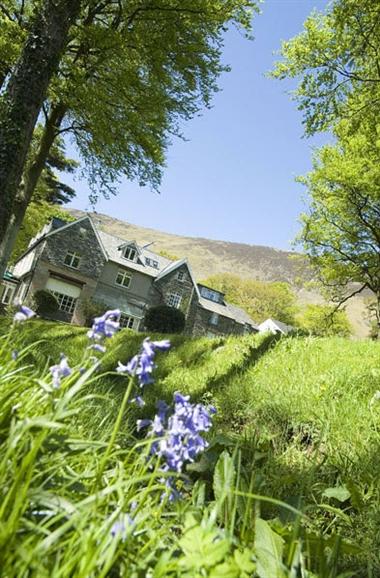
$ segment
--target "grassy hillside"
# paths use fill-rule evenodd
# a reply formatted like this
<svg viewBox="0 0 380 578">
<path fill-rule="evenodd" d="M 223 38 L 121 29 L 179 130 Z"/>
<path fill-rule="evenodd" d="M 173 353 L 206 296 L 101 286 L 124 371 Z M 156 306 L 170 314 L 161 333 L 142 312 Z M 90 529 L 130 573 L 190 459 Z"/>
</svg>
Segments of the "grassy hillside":
<svg viewBox="0 0 380 578">
<path fill-rule="evenodd" d="M 210 447 L 199 463 L 190 468 L 191 475 L 211 487 L 213 471 L 222 451 L 227 448 L 232 455 L 237 443 L 241 453 L 240 469 L 248 491 L 282 500 L 305 513 L 304 526 L 307 530 L 310 550 L 323 538 L 325 547 L 334 552 L 336 535 L 342 536 L 338 565 L 332 570 L 327 562 L 315 568 L 316 576 L 331 577 L 350 569 L 344 576 L 380 576 L 380 540 L 378 530 L 380 499 L 380 458 L 379 453 L 380 403 L 374 397 L 380 388 L 380 342 L 358 342 L 337 338 L 290 338 L 278 340 L 271 336 L 252 336 L 196 340 L 173 335 L 171 351 L 158 356 L 155 383 L 146 389 L 146 407 L 140 409 L 130 406 L 124 430 L 132 432 L 136 418 L 152 417 L 156 400 L 163 399 L 170 402 L 173 392 L 189 393 L 192 400 L 215 405 L 217 410 Z M 138 350 L 143 336 L 124 330 L 114 337 L 108 351 L 102 359 L 103 376 L 90 384 L 88 401 L 75 418 L 76 430 L 101 441 L 110 427 L 110 416 L 117 414 L 126 386 L 126 377 L 114 373 L 118 359 L 125 364 Z M 35 321 L 16 329 L 14 337 L 19 348 L 40 342 L 25 352 L 22 362 L 40 368 L 56 363 L 62 351 L 68 356 L 71 364 L 80 364 L 87 341 L 84 329 Z M 291 523 L 294 515 L 269 503 L 261 502 L 262 517 L 271 520 L 283 537 L 295 530 Z"/>
</svg>

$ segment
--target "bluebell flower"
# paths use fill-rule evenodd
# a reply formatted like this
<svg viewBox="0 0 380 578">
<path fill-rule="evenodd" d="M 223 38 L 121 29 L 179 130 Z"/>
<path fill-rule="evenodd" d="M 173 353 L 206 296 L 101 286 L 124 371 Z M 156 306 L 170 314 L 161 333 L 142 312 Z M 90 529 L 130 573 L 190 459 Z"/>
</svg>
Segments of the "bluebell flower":
<svg viewBox="0 0 380 578">
<path fill-rule="evenodd" d="M 16 361 L 18 359 L 19 355 L 19 354 L 18 350 L 14 350 L 11 352 L 11 356 L 12 360 Z"/>
<path fill-rule="evenodd" d="M 140 387 L 142 387 L 153 382 L 152 375 L 153 369 L 155 368 L 154 359 L 156 350 L 164 351 L 170 348 L 170 340 L 155 341 L 151 341 L 149 337 L 146 337 L 143 342 L 140 353 L 136 355 L 129 361 L 127 365 L 123 365 L 119 360 L 116 371 L 120 373 L 127 373 L 133 376 L 137 376 Z"/>
<path fill-rule="evenodd" d="M 176 392 L 174 396 L 174 408 L 170 414 L 168 406 L 163 402 L 158 402 L 158 412 L 153 420 L 138 420 L 137 425 L 138 430 L 149 426 L 148 436 L 154 438 L 151 448 L 151 453 L 162 460 L 161 469 L 166 472 L 171 471 L 179 473 L 183 471 L 184 465 L 188 462 L 192 462 L 200 452 L 204 451 L 208 444 L 200 434 L 209 430 L 212 425 L 212 414 L 216 413 L 213 407 L 207 408 L 201 404 L 192 404 L 189 397 Z M 169 486 L 172 484 L 169 479 Z"/>
<path fill-rule="evenodd" d="M 133 528 L 135 524 L 134 520 L 127 514 L 121 514 L 119 518 L 114 523 L 111 528 L 110 533 L 113 538 L 120 538 L 123 542 L 126 540 L 128 532 L 130 532 Z"/>
<path fill-rule="evenodd" d="M 23 322 L 31 318 L 37 314 L 32 310 L 26 306 L 22 305 L 21 305 L 19 311 L 14 315 L 13 320 L 16 324 L 17 323 Z"/>
<path fill-rule="evenodd" d="M 91 345 L 86 349 L 91 349 L 103 353 L 106 351 L 106 347 L 103 345 L 99 343 L 96 343 Z"/>
<path fill-rule="evenodd" d="M 91 339 L 96 341 L 100 341 L 105 338 L 112 337 L 119 328 L 120 326 L 120 317 L 121 313 L 119 309 L 110 310 L 105 313 L 101 316 L 95 318 L 91 329 L 87 332 L 87 336 Z"/>
<path fill-rule="evenodd" d="M 67 357 L 63 354 L 61 354 L 61 358 L 60 363 L 50 367 L 50 371 L 53 379 L 53 389 L 59 389 L 61 382 L 61 378 L 71 375 L 72 371 L 68 364 Z"/>
</svg>

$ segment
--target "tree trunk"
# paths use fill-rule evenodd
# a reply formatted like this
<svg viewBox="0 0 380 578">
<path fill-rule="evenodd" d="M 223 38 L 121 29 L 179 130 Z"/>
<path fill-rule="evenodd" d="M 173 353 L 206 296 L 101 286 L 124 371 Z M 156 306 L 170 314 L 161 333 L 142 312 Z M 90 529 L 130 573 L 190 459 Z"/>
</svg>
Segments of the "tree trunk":
<svg viewBox="0 0 380 578">
<path fill-rule="evenodd" d="M 80 9 L 80 0 L 45 0 L 33 23 L 19 60 L 10 78 L 2 99 L 0 115 L 0 244 L 4 243 L 14 204 L 19 188 L 34 128 L 51 79 L 57 68 L 68 37 L 68 32 Z M 3 271 L 0 270 L 0 281 Z"/>
<path fill-rule="evenodd" d="M 26 173 L 24 185 L 20 189 L 19 193 L 14 202 L 12 211 L 3 240 L 0 244 L 0 275 L 4 275 L 5 271 L 16 241 L 18 233 L 22 224 L 26 210 L 33 196 L 37 184 L 43 170 L 52 145 L 57 135 L 57 130 L 61 124 L 67 109 L 64 104 L 60 103 L 53 106 L 45 126 L 44 131 L 37 154 Z"/>
</svg>

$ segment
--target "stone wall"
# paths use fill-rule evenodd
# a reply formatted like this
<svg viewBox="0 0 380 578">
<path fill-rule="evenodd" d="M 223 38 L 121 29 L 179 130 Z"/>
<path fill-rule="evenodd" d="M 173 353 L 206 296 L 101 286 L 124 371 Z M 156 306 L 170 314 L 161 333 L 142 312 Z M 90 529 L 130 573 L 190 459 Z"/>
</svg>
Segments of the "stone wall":
<svg viewBox="0 0 380 578">
<path fill-rule="evenodd" d="M 63 273 L 65 270 L 69 275 L 73 273 L 96 279 L 100 276 L 106 261 L 89 218 L 72 225 L 68 229 L 59 230 L 47 239 L 45 245 L 41 258 L 45 261 L 52 265 L 59 266 Z M 68 252 L 77 252 L 81 257 L 79 267 L 74 269 L 63 262 Z"/>
<path fill-rule="evenodd" d="M 217 324 L 211 324 L 212 312 L 198 305 L 196 305 L 195 316 L 192 332 L 193 336 L 213 335 L 217 336 L 221 335 L 238 334 L 245 334 L 244 326 L 236 322 L 232 319 L 219 315 L 218 322 Z"/>
</svg>

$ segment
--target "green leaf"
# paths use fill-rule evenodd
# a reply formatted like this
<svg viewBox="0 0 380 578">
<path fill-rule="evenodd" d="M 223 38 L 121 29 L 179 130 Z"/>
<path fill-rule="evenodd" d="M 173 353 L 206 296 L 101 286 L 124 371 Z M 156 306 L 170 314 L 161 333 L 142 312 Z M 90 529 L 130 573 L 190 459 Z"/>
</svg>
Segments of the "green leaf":
<svg viewBox="0 0 380 578">
<path fill-rule="evenodd" d="M 225 499 L 226 495 L 232 490 L 234 486 L 235 474 L 235 470 L 233 460 L 227 451 L 223 451 L 216 465 L 214 473 L 213 486 L 214 493 L 216 500 L 221 500 Z"/>
<path fill-rule="evenodd" d="M 257 560 L 257 565 L 256 572 L 260 578 L 284 578 L 285 576 L 283 569 L 282 559 L 284 542 L 282 538 L 272 530 L 268 523 L 260 518 L 257 518 L 255 525 L 255 549 Z"/>
<path fill-rule="evenodd" d="M 332 487 L 326 489 L 323 493 L 322 495 L 328 498 L 333 498 L 339 501 L 340 502 L 344 502 L 348 500 L 351 496 L 351 493 L 345 485 L 340 486 Z"/>
</svg>

